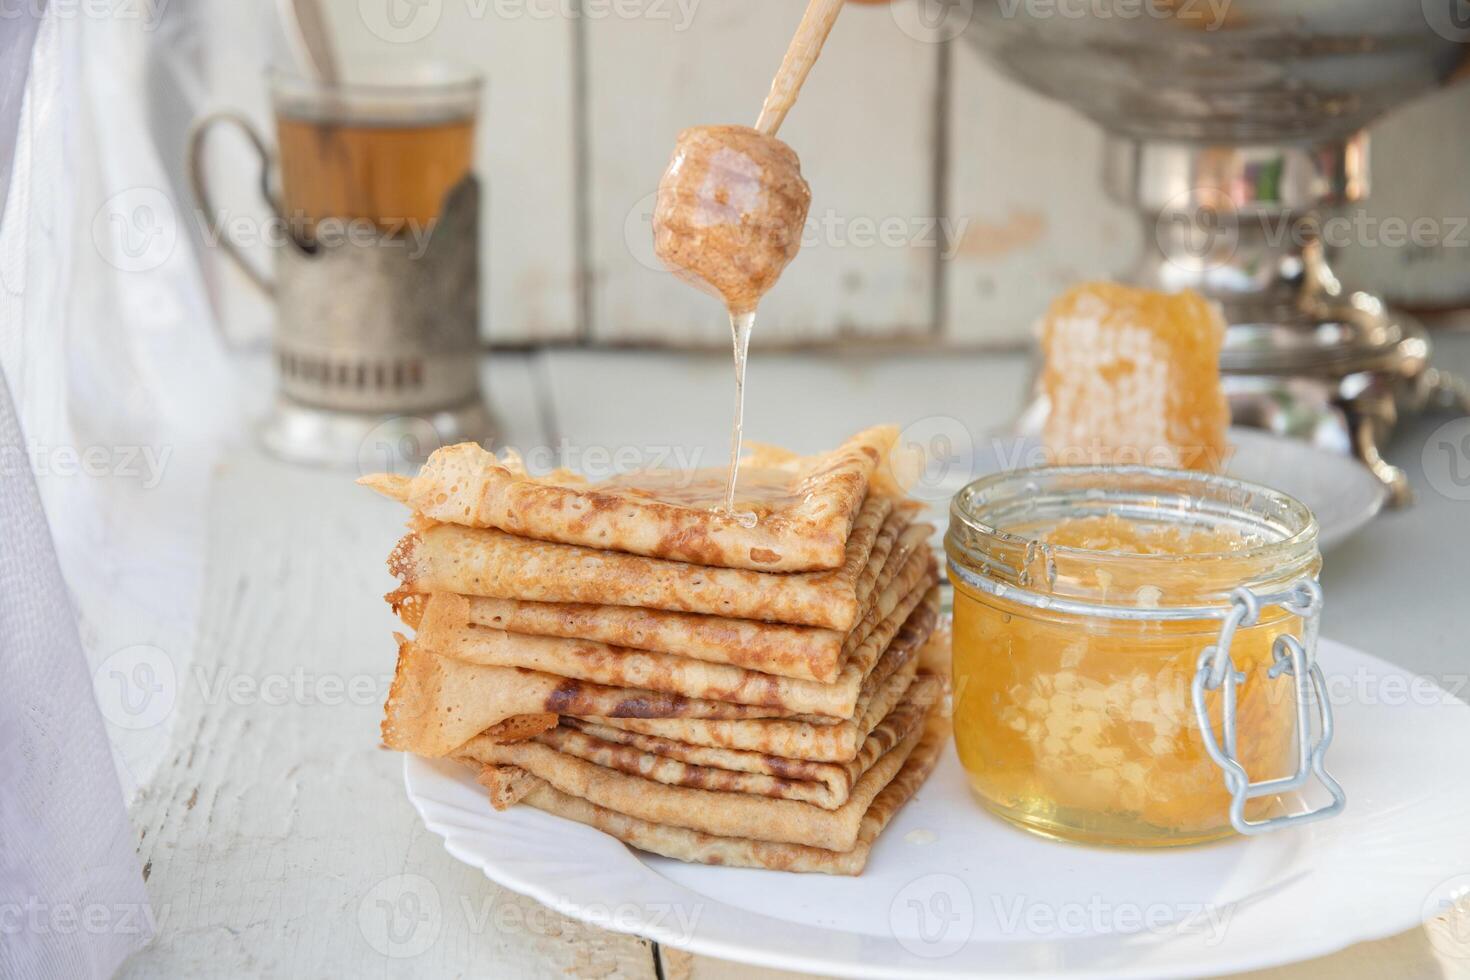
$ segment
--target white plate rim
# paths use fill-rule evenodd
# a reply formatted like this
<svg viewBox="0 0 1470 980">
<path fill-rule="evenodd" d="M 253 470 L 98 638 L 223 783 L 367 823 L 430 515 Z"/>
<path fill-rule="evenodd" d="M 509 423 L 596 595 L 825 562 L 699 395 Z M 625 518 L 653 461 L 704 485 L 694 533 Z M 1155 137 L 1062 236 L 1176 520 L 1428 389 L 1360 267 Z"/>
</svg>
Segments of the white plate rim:
<svg viewBox="0 0 1470 980">
<path fill-rule="evenodd" d="M 1314 510 L 1319 520 L 1319 549 L 1325 553 L 1347 541 L 1368 525 L 1389 502 L 1389 489 L 1358 460 L 1304 441 L 1268 431 L 1235 426 L 1229 429 L 1228 440 L 1232 453 L 1224 475 L 1267 486 L 1293 494 Z M 1041 447 L 1037 436 L 1003 429 L 972 440 L 968 455 L 969 474 L 946 472 L 925 496 L 934 520 L 942 525 L 947 519 L 950 496 L 972 481 L 1006 469 L 1006 456 L 1024 459 Z M 1294 470 L 1315 473 L 1326 472 L 1350 478 L 1351 510 L 1334 509 L 1329 515 L 1320 505 L 1320 493 L 1303 493 L 1289 484 L 1281 487 L 1254 470 L 1256 465 L 1287 452 Z M 1334 496 L 1341 498 L 1342 486 L 1334 483 Z M 1246 473 L 1238 468 L 1245 462 Z"/>
<path fill-rule="evenodd" d="M 1231 426 L 1228 436 L 1231 446 L 1237 449 L 1244 445 L 1278 448 L 1289 445 L 1299 454 L 1303 464 L 1345 469 L 1352 467 L 1355 471 L 1357 486 L 1365 494 L 1362 504 L 1349 518 L 1326 525 L 1319 520 L 1319 549 L 1326 552 L 1345 542 L 1369 524 L 1382 510 L 1389 500 L 1389 489 L 1360 461 L 1306 442 L 1263 430 Z M 1261 483 L 1259 476 L 1253 475 L 1247 477 Z M 1235 475 L 1227 464 L 1226 475 Z"/>
<path fill-rule="evenodd" d="M 1100 977 L 1206 976 L 1268 968 L 1325 956 L 1353 945 L 1391 937 L 1423 923 L 1419 915 L 1360 914 L 1352 917 L 1352 927 L 1297 942 L 1285 951 L 1260 951 L 1178 962 L 1129 964 L 1110 963 L 1100 968 L 1062 969 L 988 970 L 969 961 L 963 966 L 902 954 L 902 962 L 860 962 L 789 950 L 773 950 L 734 936 L 696 934 L 687 937 L 660 923 L 602 918 L 563 893 L 506 865 L 492 863 L 464 841 L 463 828 L 443 818 L 436 803 L 416 792 L 416 781 L 446 775 L 473 783 L 460 764 L 404 756 L 405 792 L 428 830 L 441 837 L 449 855 L 481 871 L 492 881 L 570 917 L 610 931 L 634 935 L 692 953 L 767 968 L 859 978 L 975 976 L 989 978 L 1035 978 L 1039 976 Z M 736 920 L 755 918 L 810 932 L 814 927 L 761 916 L 684 887 L 647 866 L 633 850 L 591 828 L 522 806 L 499 815 L 487 807 L 474 815 L 483 824 L 498 819 L 521 818 L 565 824 L 565 833 L 592 835 L 609 843 L 642 867 L 647 879 L 657 879 L 667 902 L 695 900 L 713 907 L 709 910 Z M 1361 659 L 1379 670 L 1413 680 L 1417 675 L 1357 649 L 1322 638 L 1322 652 Z M 1012 949 L 1055 946 L 1050 940 L 1005 943 Z M 1184 941 L 1178 937 L 1147 937 L 1145 941 L 1158 947 Z M 1105 937 L 1138 945 L 1138 935 Z M 1470 712 L 1470 707 L 1446 694 L 1456 710 Z M 799 883 L 803 875 L 782 875 Z M 1470 725 L 1468 714 L 1455 720 Z M 854 935 L 831 929 L 833 935 Z"/>
</svg>

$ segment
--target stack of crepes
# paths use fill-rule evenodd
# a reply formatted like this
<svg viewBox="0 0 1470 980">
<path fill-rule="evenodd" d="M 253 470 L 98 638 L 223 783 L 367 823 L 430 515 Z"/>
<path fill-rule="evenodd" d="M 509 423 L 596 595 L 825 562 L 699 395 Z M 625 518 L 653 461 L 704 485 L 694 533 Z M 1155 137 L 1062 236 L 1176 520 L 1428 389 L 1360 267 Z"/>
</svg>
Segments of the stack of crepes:
<svg viewBox="0 0 1470 980">
<path fill-rule="evenodd" d="M 694 862 L 842 874 L 860 874 L 876 837 L 932 770 L 942 744 L 942 654 L 931 640 L 940 612 L 931 526 L 914 521 L 918 506 L 902 497 L 886 463 L 896 432 L 876 427 L 815 458 L 759 447 L 742 463 L 737 510 L 755 512 L 754 524 L 718 511 L 726 470 L 648 471 L 591 485 L 567 472 L 532 478 L 518 458 L 465 443 L 438 450 L 415 478 L 375 475 L 361 482 L 412 507 L 411 531 L 394 549 L 388 565 L 402 583 L 387 599 L 417 636 L 403 638 L 381 733 L 387 746 L 429 757 L 451 757 L 473 765 L 497 810 L 521 802 L 597 828 L 645 851 Z"/>
</svg>

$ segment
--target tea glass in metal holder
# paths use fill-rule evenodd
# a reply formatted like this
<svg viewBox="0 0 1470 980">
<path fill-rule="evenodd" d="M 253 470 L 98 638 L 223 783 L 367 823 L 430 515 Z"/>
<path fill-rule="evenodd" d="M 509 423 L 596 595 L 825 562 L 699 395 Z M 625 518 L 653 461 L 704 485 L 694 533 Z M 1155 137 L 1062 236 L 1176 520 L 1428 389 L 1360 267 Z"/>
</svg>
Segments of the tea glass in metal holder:
<svg viewBox="0 0 1470 980">
<path fill-rule="evenodd" d="M 273 409 L 258 431 L 265 448 L 284 459 L 315 464 L 356 465 L 365 471 L 414 465 L 441 444 L 490 439 L 493 423 L 479 384 L 479 182 L 470 170 L 446 191 L 436 215 L 419 226 L 405 220 L 378 221 L 382 216 L 286 213 L 275 153 L 253 124 L 239 112 L 220 111 L 197 120 L 190 137 L 188 161 L 194 196 L 220 246 L 255 286 L 274 302 L 276 317 L 273 345 L 277 392 Z M 278 120 L 311 120 L 326 133 L 359 127 L 402 134 L 439 125 L 475 126 L 482 86 L 479 76 L 432 63 L 400 69 L 382 68 L 374 82 L 326 83 L 275 70 L 270 73 L 271 100 Z M 241 130 L 261 160 L 260 191 L 281 234 L 273 239 L 274 275 L 257 265 L 221 225 L 202 163 L 206 136 L 220 123 Z M 292 166 L 328 166 L 326 159 L 292 161 Z"/>
</svg>

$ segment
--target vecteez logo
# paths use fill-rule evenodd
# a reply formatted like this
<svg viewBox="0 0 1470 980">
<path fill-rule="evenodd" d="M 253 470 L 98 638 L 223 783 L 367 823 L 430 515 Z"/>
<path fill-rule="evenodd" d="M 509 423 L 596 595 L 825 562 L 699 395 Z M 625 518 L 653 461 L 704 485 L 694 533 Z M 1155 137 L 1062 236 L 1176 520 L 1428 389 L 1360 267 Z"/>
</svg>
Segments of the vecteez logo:
<svg viewBox="0 0 1470 980">
<path fill-rule="evenodd" d="M 91 228 L 93 243 L 104 260 L 121 271 L 132 273 L 153 271 L 161 267 L 170 259 L 177 245 L 179 234 L 177 212 L 171 199 L 158 188 L 136 187 L 119 192 L 105 201 L 94 216 Z"/>
<path fill-rule="evenodd" d="M 367 29 L 381 39 L 391 43 L 408 44 L 423 40 L 439 25 L 443 12 L 443 0 L 358 0 L 359 15 Z"/>
<path fill-rule="evenodd" d="M 99 665 L 93 675 L 94 696 L 104 719 L 117 727 L 130 730 L 140 730 L 154 727 L 162 722 L 172 713 L 178 698 L 178 676 L 172 659 L 161 648 L 148 644 L 137 644 L 116 651 Z"/>
</svg>

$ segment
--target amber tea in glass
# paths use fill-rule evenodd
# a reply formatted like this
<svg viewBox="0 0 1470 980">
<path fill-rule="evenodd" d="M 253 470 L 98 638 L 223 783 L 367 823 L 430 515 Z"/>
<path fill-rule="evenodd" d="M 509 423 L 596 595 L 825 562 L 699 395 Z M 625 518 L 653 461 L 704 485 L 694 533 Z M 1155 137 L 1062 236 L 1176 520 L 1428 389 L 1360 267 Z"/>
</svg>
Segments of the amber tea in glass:
<svg viewBox="0 0 1470 980">
<path fill-rule="evenodd" d="M 439 215 L 446 195 L 472 171 L 479 84 L 475 77 L 394 80 L 391 75 L 374 83 L 333 86 L 280 73 L 271 79 L 278 140 L 281 212 L 290 222 L 302 224 L 309 233 L 322 219 L 369 220 L 386 232 L 426 229 Z"/>
</svg>

